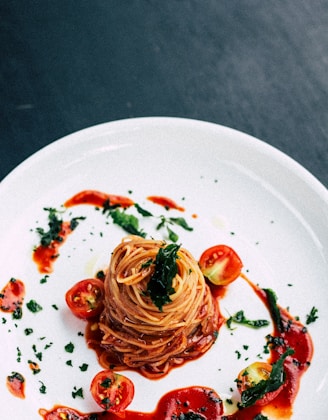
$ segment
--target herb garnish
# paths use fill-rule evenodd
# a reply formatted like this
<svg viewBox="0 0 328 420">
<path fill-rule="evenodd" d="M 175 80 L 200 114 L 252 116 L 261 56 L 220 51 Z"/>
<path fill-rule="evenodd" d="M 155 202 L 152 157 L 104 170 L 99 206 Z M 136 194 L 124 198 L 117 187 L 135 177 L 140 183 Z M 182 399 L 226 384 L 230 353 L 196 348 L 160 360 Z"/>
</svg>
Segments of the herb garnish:
<svg viewBox="0 0 328 420">
<path fill-rule="evenodd" d="M 39 392 L 43 394 L 46 394 L 46 387 L 42 381 L 39 381 L 41 385 L 39 389 Z"/>
<path fill-rule="evenodd" d="M 72 393 L 72 397 L 75 399 L 77 397 L 84 398 L 83 391 L 83 389 L 81 388 L 78 389 L 74 386 Z"/>
<path fill-rule="evenodd" d="M 176 275 L 178 270 L 176 260 L 178 258 L 177 253 L 181 245 L 171 244 L 164 247 L 160 248 L 156 256 L 155 265 L 155 270 L 148 283 L 147 290 L 153 302 L 161 312 L 163 309 L 163 305 L 167 303 L 171 302 L 170 295 L 176 292 L 172 286 L 173 279 Z"/>
<path fill-rule="evenodd" d="M 256 329 L 264 327 L 269 325 L 269 321 L 260 319 L 258 320 L 249 320 L 245 317 L 244 312 L 242 309 L 235 314 L 234 315 L 229 317 L 226 322 L 228 328 L 231 329 L 231 325 L 233 322 L 236 323 L 254 328 Z"/>
<path fill-rule="evenodd" d="M 145 217 L 153 217 L 153 214 L 147 210 L 146 210 L 139 205 L 140 204 L 135 203 L 134 205 L 138 212 L 140 214 Z"/>
<path fill-rule="evenodd" d="M 161 214 L 160 218 L 161 222 L 157 225 L 156 229 L 159 230 L 166 227 L 168 234 L 169 239 L 173 242 L 177 242 L 179 238 L 177 234 L 171 229 L 169 225 L 176 225 L 181 227 L 186 230 L 191 231 L 193 230 L 193 228 L 189 226 L 184 218 L 180 217 L 176 218 L 170 217 L 171 218 L 167 218 Z"/>
<path fill-rule="evenodd" d="M 73 353 L 74 349 L 74 344 L 71 342 L 64 346 L 66 352 L 71 353 Z"/>
<path fill-rule="evenodd" d="M 40 227 L 36 228 L 36 232 L 40 235 L 41 239 L 40 240 L 40 244 L 45 247 L 49 246 L 54 240 L 61 242 L 64 240 L 60 235 L 61 229 L 62 231 L 63 222 L 62 218 L 58 217 L 60 212 L 57 209 L 49 207 L 50 208 L 44 208 L 45 211 L 48 211 L 48 227 L 49 227 L 48 231 Z M 71 219 L 70 224 L 70 229 L 73 230 L 78 226 L 80 220 L 84 220 L 86 217 L 76 217 Z"/>
<path fill-rule="evenodd" d="M 88 364 L 84 363 L 80 366 L 79 365 L 79 369 L 83 372 L 87 371 L 88 367 Z"/>
<path fill-rule="evenodd" d="M 127 214 L 127 208 L 120 209 L 121 206 L 119 204 L 111 205 L 109 200 L 106 200 L 103 204 L 103 208 L 102 213 L 112 218 L 113 222 L 121 227 L 128 233 L 143 237 L 147 235 L 143 230 L 139 228 L 139 219 L 132 214 Z M 156 229 L 159 230 L 163 228 L 166 228 L 168 235 L 169 240 L 175 243 L 178 241 L 179 237 L 171 228 L 170 226 L 173 225 L 179 226 L 186 230 L 191 231 L 194 229 L 188 225 L 186 221 L 183 217 L 179 217 L 175 218 L 173 217 L 167 218 L 161 214 L 160 221 L 157 225 Z M 134 207 L 141 216 L 146 217 L 155 217 L 152 213 L 140 206 L 139 204 L 135 203 Z"/>
<path fill-rule="evenodd" d="M 314 307 L 313 306 L 310 312 L 306 317 L 306 325 L 310 325 L 308 324 L 315 322 L 318 317 L 317 312 L 318 314 L 318 309 Z"/>
<path fill-rule="evenodd" d="M 33 313 L 36 313 L 42 310 L 43 309 L 41 305 L 37 303 L 34 299 L 31 299 L 26 305 L 29 310 Z"/>
<path fill-rule="evenodd" d="M 266 393 L 274 391 L 284 384 L 285 378 L 285 374 L 283 365 L 286 358 L 294 353 L 293 349 L 289 348 L 285 353 L 281 355 L 279 359 L 272 365 L 272 369 L 269 378 L 266 380 L 262 380 L 255 385 L 243 391 L 241 395 L 241 406 L 244 407 L 252 406 L 255 402 L 263 397 Z"/>
<path fill-rule="evenodd" d="M 49 230 L 47 231 L 40 227 L 36 228 L 37 233 L 41 236 L 40 242 L 42 246 L 49 246 L 52 241 L 55 240 L 61 240 L 59 233 L 61 232 L 63 220 L 58 217 L 58 212 L 56 209 L 52 208 L 44 208 L 44 210 L 49 212 L 48 217 L 48 222 Z"/>
<path fill-rule="evenodd" d="M 106 389 L 110 388 L 112 384 L 112 380 L 109 378 L 105 378 L 101 383 L 100 385 L 101 387 Z"/>
<path fill-rule="evenodd" d="M 139 222 L 138 218 L 133 215 L 129 215 L 123 210 L 116 208 L 110 212 L 110 216 L 112 217 L 113 222 L 121 227 L 127 232 L 131 234 L 136 235 L 143 237 L 145 237 L 146 233 L 139 229 Z"/>
<path fill-rule="evenodd" d="M 12 318 L 17 320 L 22 318 L 23 313 L 22 310 L 21 306 L 21 302 L 18 302 L 14 304 L 16 305 L 16 306 L 12 314 Z"/>
<path fill-rule="evenodd" d="M 281 316 L 279 308 L 277 304 L 277 297 L 274 291 L 270 289 L 262 289 L 266 294 L 267 299 L 269 307 L 268 309 L 269 309 L 273 322 L 280 332 L 284 332 L 284 326 L 282 322 Z"/>
</svg>

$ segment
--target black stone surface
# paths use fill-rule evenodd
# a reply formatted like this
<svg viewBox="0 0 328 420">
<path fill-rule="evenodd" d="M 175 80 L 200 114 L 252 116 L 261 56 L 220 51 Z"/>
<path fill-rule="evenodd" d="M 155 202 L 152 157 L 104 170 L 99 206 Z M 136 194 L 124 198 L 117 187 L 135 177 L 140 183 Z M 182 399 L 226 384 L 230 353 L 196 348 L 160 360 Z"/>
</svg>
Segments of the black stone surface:
<svg viewBox="0 0 328 420">
<path fill-rule="evenodd" d="M 47 144 L 77 130 L 100 123 L 125 118 L 147 116 L 169 116 L 193 118 L 219 123 L 247 133 L 259 138 L 288 154 L 311 172 L 327 187 L 328 183 L 328 2 L 323 0 L 81 0 L 1 0 L 0 8 L 0 180 L 26 158 Z"/>
</svg>

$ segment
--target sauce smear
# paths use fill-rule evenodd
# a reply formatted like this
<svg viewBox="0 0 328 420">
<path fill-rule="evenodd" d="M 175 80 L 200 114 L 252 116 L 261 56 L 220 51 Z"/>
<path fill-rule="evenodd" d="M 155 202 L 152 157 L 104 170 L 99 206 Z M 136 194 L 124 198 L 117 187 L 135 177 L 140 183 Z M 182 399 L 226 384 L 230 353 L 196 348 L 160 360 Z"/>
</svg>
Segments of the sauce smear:
<svg viewBox="0 0 328 420">
<path fill-rule="evenodd" d="M 24 399 L 25 397 L 25 380 L 23 376 L 20 373 L 16 372 L 12 372 L 11 376 L 7 376 L 6 383 L 6 385 L 11 394 L 18 398 Z"/>
<path fill-rule="evenodd" d="M 147 199 L 155 204 L 156 204 L 160 205 L 164 207 L 168 210 L 171 209 L 175 209 L 183 212 L 185 209 L 177 204 L 176 202 L 169 198 L 161 196 L 148 196 Z"/>
<path fill-rule="evenodd" d="M 102 192 L 94 190 L 86 190 L 78 193 L 66 201 L 64 204 L 65 207 L 70 207 L 83 204 L 87 204 L 102 207 L 106 204 L 108 204 L 111 206 L 119 206 L 125 208 L 131 207 L 134 203 L 130 198 L 124 196 L 109 194 Z"/>
<path fill-rule="evenodd" d="M 0 293 L 0 309 L 2 312 L 13 313 L 13 318 L 17 319 L 21 318 L 22 312 L 22 306 L 25 294 L 25 287 L 24 283 L 20 280 L 12 278 L 4 287 Z"/>
<path fill-rule="evenodd" d="M 97 413 L 97 419 L 112 420 L 118 420 L 123 418 L 126 420 L 167 420 L 184 418 L 188 419 L 207 420 L 211 420 L 220 419 L 223 412 L 223 405 L 221 399 L 215 391 L 209 388 L 203 387 L 189 387 L 171 391 L 162 397 L 159 402 L 155 411 L 151 413 L 136 412 L 127 410 L 121 415 L 108 412 Z M 54 420 L 64 418 L 73 418 L 76 420 L 84 420 L 91 419 L 94 413 L 85 414 L 71 408 L 62 406 L 55 406 L 52 410 L 48 411 L 44 409 L 39 409 L 39 414 L 46 420 Z"/>
<path fill-rule="evenodd" d="M 40 245 L 34 250 L 33 255 L 33 260 L 36 264 L 40 273 L 44 273 L 44 274 L 53 272 L 53 267 L 54 263 L 59 256 L 59 250 L 69 235 L 73 230 L 70 222 L 62 222 L 61 229 L 58 235 L 58 239 L 52 240 L 50 244 L 46 246 L 44 245 Z"/>
</svg>

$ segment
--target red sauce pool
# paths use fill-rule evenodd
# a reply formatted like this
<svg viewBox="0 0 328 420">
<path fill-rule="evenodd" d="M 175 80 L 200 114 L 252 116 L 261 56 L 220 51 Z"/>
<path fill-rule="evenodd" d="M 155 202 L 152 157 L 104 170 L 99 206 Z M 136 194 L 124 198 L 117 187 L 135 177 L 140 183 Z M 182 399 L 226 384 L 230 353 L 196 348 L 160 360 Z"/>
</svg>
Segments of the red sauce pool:
<svg viewBox="0 0 328 420">
<path fill-rule="evenodd" d="M 137 412 L 126 410 L 123 415 L 108 413 L 97 413 L 98 418 L 106 420 L 116 420 L 124 418 L 126 420 L 171 420 L 179 417 L 183 414 L 199 414 L 199 419 L 210 420 L 220 419 L 223 412 L 223 405 L 221 400 L 214 390 L 204 387 L 189 387 L 171 391 L 161 398 L 154 412 L 150 413 Z M 48 411 L 44 409 L 39 409 L 39 414 L 46 420 L 54 420 L 67 417 L 60 417 L 60 414 L 70 414 L 74 420 L 85 420 L 89 419 L 92 413 L 87 414 L 79 412 L 68 407 L 59 406 L 55 406 L 52 410 Z"/>
</svg>

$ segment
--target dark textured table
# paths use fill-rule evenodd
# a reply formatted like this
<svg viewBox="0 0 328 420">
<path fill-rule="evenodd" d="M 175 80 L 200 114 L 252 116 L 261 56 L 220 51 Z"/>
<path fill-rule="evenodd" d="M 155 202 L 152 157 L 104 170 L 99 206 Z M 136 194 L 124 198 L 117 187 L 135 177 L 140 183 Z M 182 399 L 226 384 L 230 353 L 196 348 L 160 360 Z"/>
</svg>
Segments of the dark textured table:
<svg viewBox="0 0 328 420">
<path fill-rule="evenodd" d="M 0 8 L 0 180 L 31 154 L 60 137 L 89 126 L 118 119 L 143 116 L 170 116 L 194 118 L 214 122 L 240 130 L 259 138 L 288 154 L 311 172 L 327 187 L 328 183 L 328 2 L 324 0 L 91 0 L 1 0 Z"/>
</svg>

